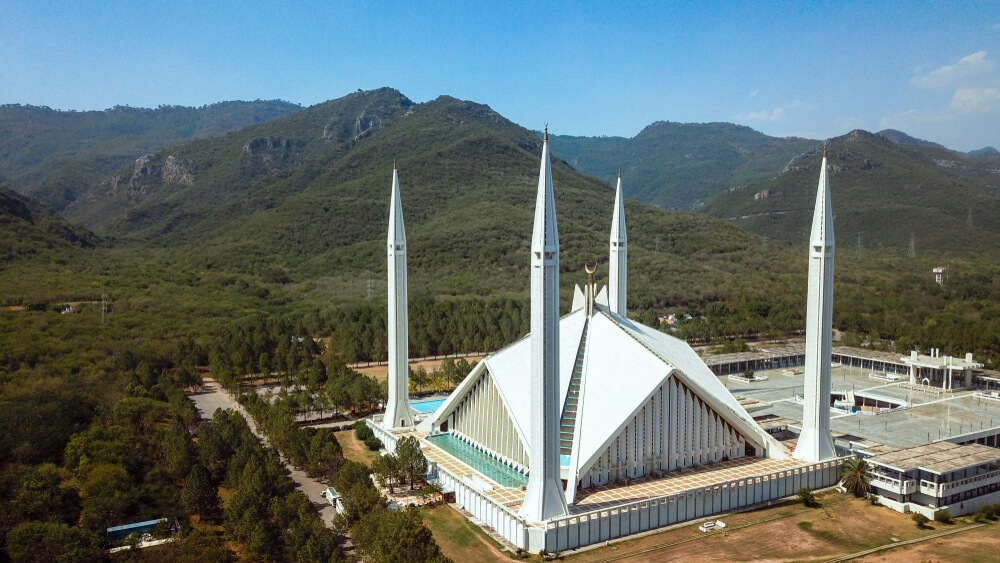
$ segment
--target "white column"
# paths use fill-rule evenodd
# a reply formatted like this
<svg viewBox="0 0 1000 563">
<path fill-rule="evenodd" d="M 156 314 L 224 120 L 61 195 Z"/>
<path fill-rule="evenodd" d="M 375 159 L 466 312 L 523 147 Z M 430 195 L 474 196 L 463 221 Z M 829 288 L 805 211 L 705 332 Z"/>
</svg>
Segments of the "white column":
<svg viewBox="0 0 1000 563">
<path fill-rule="evenodd" d="M 835 246 L 826 155 L 824 148 L 810 240 L 805 362 L 804 411 L 802 429 L 795 452 L 796 457 L 806 461 L 816 462 L 836 457 L 830 427 L 832 310 L 834 259 Z"/>
<path fill-rule="evenodd" d="M 559 246 L 547 133 L 546 129 L 542 151 L 530 256 L 531 284 L 531 319 L 530 330 L 531 358 L 529 478 L 524 499 L 519 513 L 529 520 L 538 521 L 566 514 L 568 510 L 560 480 L 559 433 L 559 311 Z"/>
<path fill-rule="evenodd" d="M 610 241 L 609 282 L 609 303 L 611 312 L 626 317 L 627 309 L 627 239 L 621 180 L 621 172 L 619 171 L 612 222 Z"/>
<path fill-rule="evenodd" d="M 397 172 L 394 165 L 392 180 L 392 189 L 387 247 L 388 271 L 388 399 L 382 425 L 389 429 L 414 426 L 409 404 L 408 371 L 408 314 L 406 249 L 405 230 L 399 194 L 399 185 Z"/>
</svg>

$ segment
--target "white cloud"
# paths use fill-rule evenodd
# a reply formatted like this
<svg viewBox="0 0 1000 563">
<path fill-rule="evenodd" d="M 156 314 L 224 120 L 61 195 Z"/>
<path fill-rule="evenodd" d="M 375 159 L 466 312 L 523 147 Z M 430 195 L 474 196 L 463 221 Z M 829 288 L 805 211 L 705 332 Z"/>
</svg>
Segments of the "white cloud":
<svg viewBox="0 0 1000 563">
<path fill-rule="evenodd" d="M 815 106 L 802 100 L 795 100 L 790 103 L 768 110 L 753 111 L 739 114 L 732 118 L 736 121 L 751 121 L 774 122 L 784 121 L 788 114 L 789 110 L 804 109 L 809 109 Z"/>
<path fill-rule="evenodd" d="M 996 66 L 995 60 L 987 59 L 987 51 L 980 51 L 962 58 L 955 64 L 942 66 L 924 74 L 915 76 L 911 80 L 911 84 L 920 88 L 932 88 L 955 87 L 968 84 L 969 81 L 988 75 Z"/>
<path fill-rule="evenodd" d="M 882 117 L 879 123 L 880 129 L 896 129 L 909 133 L 926 125 L 937 124 L 955 120 L 955 114 L 946 110 L 944 111 L 910 109 L 905 111 Z"/>
<path fill-rule="evenodd" d="M 977 112 L 981 113 L 992 112 L 996 104 L 1000 103 L 1000 89 L 996 88 L 963 88 L 955 91 L 951 102 L 950 107 L 961 112 Z"/>
<path fill-rule="evenodd" d="M 748 97 L 751 98 L 751 99 L 756 97 L 759 93 L 759 89 L 754 89 L 749 92 Z"/>
<path fill-rule="evenodd" d="M 867 122 L 867 120 L 861 117 L 851 116 L 838 116 L 833 119 L 833 122 L 839 131 L 847 132 L 856 129 L 865 129 Z"/>
</svg>

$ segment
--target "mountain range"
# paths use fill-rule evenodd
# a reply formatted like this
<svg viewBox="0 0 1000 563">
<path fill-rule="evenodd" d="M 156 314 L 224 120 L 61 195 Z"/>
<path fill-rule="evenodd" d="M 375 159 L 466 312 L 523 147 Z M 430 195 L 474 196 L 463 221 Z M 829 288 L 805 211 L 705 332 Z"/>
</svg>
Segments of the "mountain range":
<svg viewBox="0 0 1000 563">
<path fill-rule="evenodd" d="M 730 123 L 679 123 L 659 121 L 648 126 L 632 138 L 552 136 L 552 151 L 578 170 L 612 183 L 620 169 L 624 178 L 623 189 L 626 196 L 662 207 L 687 211 L 695 211 L 718 193 L 733 187 L 764 181 L 778 172 L 795 156 L 816 146 L 821 142 L 806 139 L 771 137 L 747 127 Z"/>
<path fill-rule="evenodd" d="M 918 140 L 898 132 L 888 131 L 877 134 L 856 130 L 828 141 L 832 205 L 835 211 L 835 227 L 841 247 L 872 249 L 902 254 L 909 252 L 911 239 L 916 251 L 932 251 L 949 255 L 997 256 L 1000 244 L 1000 163 L 989 158 L 990 148 L 972 155 L 950 150 L 938 144 Z M 791 244 L 797 244 L 807 240 L 823 148 L 816 147 L 796 157 L 777 175 L 763 182 L 722 192 L 705 206 L 703 212 L 729 220 L 747 230 Z"/>
<path fill-rule="evenodd" d="M 384 243 L 392 163 L 398 165 L 409 246 L 411 287 L 431 295 L 523 294 L 527 287 L 527 253 L 541 142 L 534 133 L 507 120 L 487 106 L 444 96 L 419 105 L 389 88 L 356 93 L 217 137 L 189 141 L 131 161 L 85 191 L 63 211 L 69 222 L 87 227 L 117 246 L 146 249 L 151 254 L 196 270 L 246 273 L 279 283 L 286 295 L 307 300 L 363 298 L 367 277 L 381 281 L 385 272 Z M 650 306 L 709 302 L 728 292 L 746 300 L 787 287 L 800 273 L 787 266 L 787 250 L 764 252 L 758 238 L 709 216 L 671 212 L 630 200 L 627 206 L 633 300 Z M 612 187 L 556 159 L 553 163 L 566 289 L 584 280 L 583 263 L 605 262 L 613 198 Z M 755 269 L 767 283 L 752 284 L 738 272 Z"/>
<path fill-rule="evenodd" d="M 230 132 L 197 110 L 135 110 L 138 114 L 202 116 L 184 123 L 189 140 L 147 152 L 135 148 L 153 137 L 140 128 L 104 145 L 100 135 L 55 175 L 36 162 L 36 177 L 50 178 L 67 173 L 84 160 L 120 164 L 101 176 L 95 167 L 62 199 L 64 221 L 48 206 L 31 204 L 46 225 L 36 242 L 58 231 L 75 248 L 97 244 L 142 249 L 164 261 L 204 271 L 238 272 L 277 282 L 297 297 L 357 299 L 363 297 L 366 277 L 381 281 L 385 266 L 381 248 L 393 162 L 399 167 L 411 247 L 411 278 L 430 295 L 457 295 L 524 292 L 526 264 L 518 252 L 526 249 L 541 141 L 537 133 L 520 127 L 484 105 L 445 96 L 418 105 L 391 88 L 357 92 L 303 109 L 280 102 L 221 104 L 214 111 L 257 108 L 256 123 L 238 128 L 237 118 L 227 120 Z M 655 123 L 632 139 L 551 136 L 559 213 L 567 284 L 575 283 L 583 263 L 604 260 L 614 177 L 621 166 L 626 194 L 652 205 L 628 202 L 635 300 L 649 306 L 709 301 L 734 290 L 745 299 L 781 291 L 799 275 L 789 250 L 745 235 L 746 230 L 792 245 L 803 241 L 811 215 L 821 142 L 805 139 L 777 139 L 738 125 Z M 904 252 L 912 234 L 920 251 L 993 255 L 1000 247 L 1000 214 L 997 210 L 998 160 L 990 147 L 967 155 L 889 129 L 877 134 L 857 131 L 829 141 L 836 224 L 843 249 L 860 234 L 863 248 Z M 38 131 L 24 147 L 59 146 L 65 158 L 68 134 Z M 20 184 L 20 190 L 43 195 L 54 183 Z M 27 208 L 29 199 L 5 191 L 10 208 Z M 703 215 L 662 210 L 672 200 L 678 207 L 695 206 Z M 739 271 L 766 277 L 766 283 L 740 281 Z M 576 170 L 599 164 L 604 167 L 598 179 Z M 7 110 L 49 115 L 52 110 L 6 106 Z M 21 160 L 19 179 L 27 182 L 27 160 Z M 107 156 L 108 147 L 134 147 Z M 134 110 L 120 108 L 109 112 L 120 117 Z M 669 178 L 672 188 L 656 188 Z M 13 138 L 9 127 L 0 136 Z"/>
<path fill-rule="evenodd" d="M 61 210 L 80 193 L 136 157 L 189 140 L 216 136 L 296 111 L 301 106 L 277 100 L 258 102 L 222 102 L 201 107 L 164 106 L 154 109 L 119 106 L 103 111 L 59 111 L 44 107 L 14 104 L 0 105 L 0 182 L 17 191 L 30 194 Z"/>
</svg>

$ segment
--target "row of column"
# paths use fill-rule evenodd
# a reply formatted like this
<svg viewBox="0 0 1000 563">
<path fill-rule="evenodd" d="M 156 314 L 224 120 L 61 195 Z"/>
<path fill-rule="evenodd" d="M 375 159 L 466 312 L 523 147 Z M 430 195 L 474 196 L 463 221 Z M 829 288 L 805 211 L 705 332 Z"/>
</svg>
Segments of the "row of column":
<svg viewBox="0 0 1000 563">
<path fill-rule="evenodd" d="M 731 459 L 744 456 L 745 438 L 715 412 L 693 392 L 675 378 L 671 376 L 630 421 L 590 469 L 583 473 L 580 482 L 583 487 L 601 484 L 627 477 L 638 477 L 652 472 L 669 470 L 718 461 L 725 457 Z"/>
<path fill-rule="evenodd" d="M 597 511 L 579 516 L 562 518 L 549 523 L 545 531 L 545 548 L 550 551 L 559 551 L 596 543 L 722 512 L 793 495 L 803 487 L 818 489 L 835 485 L 840 479 L 841 460 L 834 460 L 796 469 L 725 483 L 666 497 L 637 502 L 611 509 Z"/>
<path fill-rule="evenodd" d="M 544 525 L 544 547 L 550 551 L 570 549 L 747 506 L 793 495 L 803 487 L 819 489 L 834 485 L 839 481 L 841 461 L 835 460 L 756 477 L 733 481 L 665 497 L 643 501 L 572 517 L 561 518 Z M 523 549 L 529 549 L 528 526 L 508 507 L 503 507 L 483 493 L 465 483 L 461 478 L 441 469 L 439 477 L 442 487 L 455 490 L 457 503 L 508 541 Z"/>
<path fill-rule="evenodd" d="M 456 495 L 456 503 L 499 534 L 512 544 L 527 550 L 526 526 L 524 521 L 509 508 L 503 507 L 480 491 L 470 486 L 460 478 L 442 469 L 439 473 L 439 482 L 445 490 L 454 490 Z"/>
<path fill-rule="evenodd" d="M 484 371 L 474 388 L 468 392 L 462 403 L 453 411 L 453 427 L 456 435 L 461 435 L 503 462 L 513 466 L 523 472 L 527 468 L 528 458 L 515 427 L 499 393 L 488 372 Z"/>
</svg>

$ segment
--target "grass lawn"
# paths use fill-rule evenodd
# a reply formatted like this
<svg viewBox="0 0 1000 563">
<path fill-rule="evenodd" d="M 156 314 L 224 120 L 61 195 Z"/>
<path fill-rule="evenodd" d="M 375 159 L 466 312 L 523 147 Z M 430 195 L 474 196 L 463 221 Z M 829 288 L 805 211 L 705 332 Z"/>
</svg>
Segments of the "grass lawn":
<svg viewBox="0 0 1000 563">
<path fill-rule="evenodd" d="M 483 563 L 493 561 L 508 562 L 512 560 L 510 555 L 480 529 L 455 510 L 445 504 L 436 506 L 419 508 L 425 524 L 431 531 L 436 541 L 445 555 L 456 562 L 464 562 Z M 541 561 L 536 555 L 524 561 Z"/>
<path fill-rule="evenodd" d="M 378 453 L 369 449 L 364 443 L 357 439 L 355 431 L 353 429 L 336 432 L 335 437 L 342 449 L 343 454 L 346 459 L 362 463 L 370 466 L 373 461 L 378 457 Z"/>
</svg>

